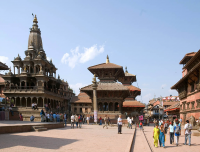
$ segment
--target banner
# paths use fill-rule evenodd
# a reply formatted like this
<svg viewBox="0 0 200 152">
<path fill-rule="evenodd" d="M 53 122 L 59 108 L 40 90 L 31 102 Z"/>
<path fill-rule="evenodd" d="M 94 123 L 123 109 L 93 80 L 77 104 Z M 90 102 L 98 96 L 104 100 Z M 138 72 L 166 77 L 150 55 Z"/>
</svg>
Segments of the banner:
<svg viewBox="0 0 200 152">
<path fill-rule="evenodd" d="M 143 115 L 142 115 L 140 116 L 139 117 L 139 121 L 143 121 Z"/>
<path fill-rule="evenodd" d="M 94 122 L 97 122 L 97 110 L 94 110 Z"/>
</svg>

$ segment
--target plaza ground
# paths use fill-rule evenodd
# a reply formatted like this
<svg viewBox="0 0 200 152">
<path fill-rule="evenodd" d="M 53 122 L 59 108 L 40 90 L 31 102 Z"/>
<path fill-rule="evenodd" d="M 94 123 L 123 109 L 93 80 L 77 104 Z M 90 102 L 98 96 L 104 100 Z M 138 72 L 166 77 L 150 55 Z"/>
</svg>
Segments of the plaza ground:
<svg viewBox="0 0 200 152">
<path fill-rule="evenodd" d="M 77 128 L 72 129 L 68 123 L 68 127 L 57 129 L 52 129 L 47 131 L 39 132 L 30 132 L 7 134 L 0 134 L 0 151 L 4 151 L 7 152 L 11 151 L 20 152 L 25 151 L 32 152 L 39 151 L 43 152 L 48 151 L 57 151 L 64 152 L 68 151 L 75 152 L 80 151 L 85 152 L 89 152 L 93 151 L 98 152 L 124 152 L 129 149 L 131 144 L 130 140 L 133 136 L 134 132 L 134 129 L 129 129 L 125 127 L 122 128 L 122 134 L 117 134 L 117 127 L 110 127 L 107 129 L 103 129 L 103 126 L 95 125 L 83 125 L 81 129 Z M 200 146 L 200 137 L 192 136 L 192 146 L 183 145 L 184 141 L 183 131 L 180 139 L 178 148 L 175 144 L 170 146 L 169 140 L 169 136 L 167 133 L 166 142 L 166 148 L 159 147 L 158 149 L 153 146 L 153 126 L 144 126 L 144 132 L 137 129 L 134 140 L 133 140 L 131 152 L 150 152 L 150 146 L 154 152 L 178 152 L 176 151 L 186 152 L 190 151 L 195 152 L 199 152 Z M 0 123 L 0 126 L 8 125 L 6 124 Z M 26 123 L 25 121 L 20 123 Z M 15 122 L 10 123 L 10 125 Z M 147 138 L 146 141 L 145 134 Z"/>
<path fill-rule="evenodd" d="M 70 151 L 78 152 L 76 151 L 87 152 L 95 151 L 102 152 L 108 151 L 111 152 L 124 152 L 127 146 L 130 146 L 130 141 L 128 145 L 128 142 L 132 135 L 133 136 L 134 129 L 128 129 L 125 127 L 122 128 L 124 134 L 117 134 L 117 127 L 110 127 L 107 129 L 103 129 L 103 126 L 95 125 L 83 125 L 82 129 L 76 128 L 72 129 L 69 125 L 67 127 L 59 129 L 54 129 L 42 132 L 27 132 L 23 133 L 5 134 L 0 134 L 0 151 L 7 151 L 5 152 L 14 151 L 20 151 L 18 152 L 27 151 L 31 152 L 34 151 L 59 151 L 63 152 Z"/>
</svg>

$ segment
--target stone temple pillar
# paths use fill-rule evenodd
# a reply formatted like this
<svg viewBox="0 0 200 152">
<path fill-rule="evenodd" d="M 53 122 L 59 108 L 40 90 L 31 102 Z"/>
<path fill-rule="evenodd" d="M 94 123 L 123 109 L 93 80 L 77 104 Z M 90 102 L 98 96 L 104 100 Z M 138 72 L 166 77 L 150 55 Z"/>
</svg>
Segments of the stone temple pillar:
<svg viewBox="0 0 200 152">
<path fill-rule="evenodd" d="M 97 88 L 96 76 L 94 73 L 94 77 L 92 83 L 94 84 L 92 85 L 93 91 L 93 100 L 94 114 L 94 121 L 97 125 L 98 113 L 97 100 L 97 96 L 96 92 Z"/>
</svg>

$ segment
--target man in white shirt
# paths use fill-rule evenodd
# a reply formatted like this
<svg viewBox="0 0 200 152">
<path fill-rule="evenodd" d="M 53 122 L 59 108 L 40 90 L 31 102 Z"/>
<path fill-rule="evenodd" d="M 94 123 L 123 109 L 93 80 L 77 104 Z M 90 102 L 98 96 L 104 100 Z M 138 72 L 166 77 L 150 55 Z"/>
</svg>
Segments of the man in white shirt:
<svg viewBox="0 0 200 152">
<path fill-rule="evenodd" d="M 36 104 L 32 103 L 32 109 L 36 110 L 35 109 L 35 105 Z"/>
<path fill-rule="evenodd" d="M 87 123 L 89 126 L 89 120 L 90 120 L 89 116 L 87 116 Z"/>
<path fill-rule="evenodd" d="M 185 133 L 185 141 L 184 145 L 187 145 L 187 141 L 188 138 L 189 140 L 189 144 L 188 144 L 190 147 L 191 145 L 191 132 L 192 126 L 193 125 L 189 124 L 189 120 L 186 120 L 187 125 L 186 123 L 184 127 L 184 133 L 185 131 L 184 135 Z"/>
<path fill-rule="evenodd" d="M 131 118 L 127 117 L 127 121 L 128 125 L 127 128 L 129 128 L 130 127 L 129 120 Z"/>
<path fill-rule="evenodd" d="M 73 125 L 73 130 L 74 128 L 74 122 L 75 118 L 73 114 L 72 113 L 71 120 L 71 129 Z"/>
<path fill-rule="evenodd" d="M 129 119 L 129 130 L 131 128 L 132 130 L 132 119 Z"/>
<path fill-rule="evenodd" d="M 117 121 L 118 125 L 118 134 L 122 134 L 121 131 L 122 131 L 121 127 L 122 129 L 122 122 L 121 115 L 119 115 L 119 117 Z"/>
</svg>

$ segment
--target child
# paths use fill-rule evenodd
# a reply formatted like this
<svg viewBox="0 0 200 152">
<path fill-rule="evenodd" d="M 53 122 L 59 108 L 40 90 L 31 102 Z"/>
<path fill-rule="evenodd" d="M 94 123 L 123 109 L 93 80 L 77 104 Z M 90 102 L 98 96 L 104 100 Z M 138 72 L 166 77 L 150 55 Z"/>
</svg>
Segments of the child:
<svg viewBox="0 0 200 152">
<path fill-rule="evenodd" d="M 158 124 L 156 122 L 155 127 L 153 131 L 154 144 L 155 148 L 158 148 L 158 140 L 160 131 L 159 133 L 159 131 Z"/>
</svg>

